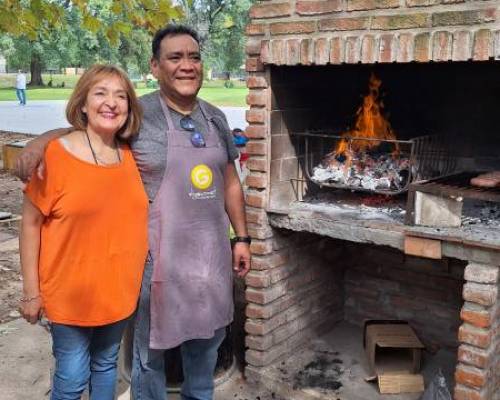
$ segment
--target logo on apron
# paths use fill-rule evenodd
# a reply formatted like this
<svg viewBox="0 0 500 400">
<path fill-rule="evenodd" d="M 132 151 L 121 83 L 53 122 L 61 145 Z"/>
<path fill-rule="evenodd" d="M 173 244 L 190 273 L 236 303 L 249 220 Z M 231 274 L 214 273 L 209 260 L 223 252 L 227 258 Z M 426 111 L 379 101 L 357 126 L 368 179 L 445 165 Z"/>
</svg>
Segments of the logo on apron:
<svg viewBox="0 0 500 400">
<path fill-rule="evenodd" d="M 191 198 L 196 199 L 208 199 L 215 198 L 216 192 L 215 188 L 210 191 L 205 191 L 212 186 L 213 180 L 213 174 L 211 169 L 207 165 L 203 164 L 199 164 L 192 168 L 190 176 L 193 187 L 204 192 L 192 192 L 189 194 Z"/>
</svg>

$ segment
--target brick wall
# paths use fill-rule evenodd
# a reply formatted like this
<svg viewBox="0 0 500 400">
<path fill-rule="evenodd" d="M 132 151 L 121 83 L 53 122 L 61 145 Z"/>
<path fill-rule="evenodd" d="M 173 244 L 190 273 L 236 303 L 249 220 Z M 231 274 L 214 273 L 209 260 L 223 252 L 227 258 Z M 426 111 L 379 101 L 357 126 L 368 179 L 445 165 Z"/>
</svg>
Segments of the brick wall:
<svg viewBox="0 0 500 400">
<path fill-rule="evenodd" d="M 457 385 L 455 389 L 455 400 L 481 400 L 498 399 L 500 391 L 500 299 L 499 282 L 499 267 L 473 263 L 469 263 L 465 270 L 465 277 L 467 281 L 463 289 L 463 297 L 465 301 L 461 311 L 462 324 L 459 329 L 458 334 L 461 343 L 458 352 L 458 363 L 455 375 Z"/>
<path fill-rule="evenodd" d="M 349 244 L 346 248 L 343 258 L 350 260 L 345 272 L 345 320 L 361 326 L 366 319 L 399 319 L 408 321 L 430 352 L 443 347 L 458 348 L 457 332 L 460 325 L 460 311 L 462 304 L 462 290 L 464 282 L 464 262 L 457 260 L 433 260 L 405 255 L 401 252 L 380 246 L 358 245 Z"/>
<path fill-rule="evenodd" d="M 288 354 L 303 343 L 325 331 L 332 328 L 333 324 L 343 319 L 343 294 L 340 275 L 341 271 L 340 265 L 334 263 L 336 248 L 329 245 L 332 240 L 314 235 L 299 233 L 276 232 L 265 251 L 263 245 L 256 255 L 254 251 L 252 271 L 246 276 L 246 299 L 248 303 L 246 310 L 247 321 L 245 325 L 246 337 L 246 362 L 253 367 L 266 366 L 283 356 Z"/>
<path fill-rule="evenodd" d="M 500 56 L 500 38 L 499 1 L 452 0 L 332 0 L 282 1 L 268 0 L 257 2 L 250 11 L 252 21 L 247 28 L 248 41 L 247 50 L 249 57 L 247 67 L 251 71 L 260 70 L 264 64 L 286 65 L 333 64 L 348 63 L 449 61 L 482 60 Z"/>
</svg>

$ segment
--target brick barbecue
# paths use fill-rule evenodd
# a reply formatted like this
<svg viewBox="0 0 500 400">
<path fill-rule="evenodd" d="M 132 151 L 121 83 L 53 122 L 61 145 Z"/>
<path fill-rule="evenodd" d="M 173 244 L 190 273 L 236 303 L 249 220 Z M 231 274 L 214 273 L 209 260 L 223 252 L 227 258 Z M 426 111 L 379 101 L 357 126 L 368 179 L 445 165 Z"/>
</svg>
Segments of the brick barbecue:
<svg viewBox="0 0 500 400">
<path fill-rule="evenodd" d="M 250 10 L 251 23 L 247 26 L 246 67 L 248 74 L 247 148 L 250 173 L 246 179 L 247 218 L 252 241 L 253 266 L 246 279 L 245 342 L 246 376 L 297 399 L 321 399 L 321 393 L 297 392 L 297 383 L 274 374 L 311 343 L 329 334 L 334 344 L 347 338 L 334 335 L 340 323 L 360 327 L 365 319 L 401 319 L 409 322 L 425 345 L 431 358 L 445 349 L 452 357 L 447 363 L 433 362 L 447 370 L 454 400 L 500 400 L 500 235 L 496 227 L 482 225 L 453 228 L 442 228 L 404 225 L 404 217 L 389 219 L 372 212 L 358 201 L 362 194 L 348 193 L 355 205 L 349 208 L 335 206 L 334 195 L 319 190 L 305 177 L 303 149 L 292 133 L 321 128 L 344 129 L 355 109 L 370 72 L 375 69 L 394 98 L 387 97 L 396 130 L 400 126 L 403 140 L 429 133 L 437 133 L 459 148 L 458 160 L 462 168 L 476 170 L 498 168 L 500 149 L 497 118 L 500 57 L 500 1 L 450 0 L 306 0 L 282 1 L 258 1 Z M 338 394 L 341 399 L 373 398 L 350 392 L 346 384 Z M 307 202 L 311 193 L 327 196 L 328 201 Z"/>
</svg>

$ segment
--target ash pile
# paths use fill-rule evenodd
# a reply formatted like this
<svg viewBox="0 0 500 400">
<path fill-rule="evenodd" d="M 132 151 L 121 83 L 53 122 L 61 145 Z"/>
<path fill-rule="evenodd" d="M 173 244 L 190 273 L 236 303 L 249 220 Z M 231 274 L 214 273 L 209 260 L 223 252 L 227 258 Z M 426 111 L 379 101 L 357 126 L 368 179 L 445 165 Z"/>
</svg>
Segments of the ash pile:
<svg viewBox="0 0 500 400">
<path fill-rule="evenodd" d="M 312 181 L 320 185 L 328 185 L 332 184 L 343 185 L 352 189 L 399 191 L 403 189 L 407 184 L 410 173 L 410 160 L 405 157 L 396 157 L 392 154 L 370 154 L 369 152 L 357 153 L 350 159 L 335 152 L 331 152 L 325 156 L 321 163 L 313 168 Z"/>
</svg>

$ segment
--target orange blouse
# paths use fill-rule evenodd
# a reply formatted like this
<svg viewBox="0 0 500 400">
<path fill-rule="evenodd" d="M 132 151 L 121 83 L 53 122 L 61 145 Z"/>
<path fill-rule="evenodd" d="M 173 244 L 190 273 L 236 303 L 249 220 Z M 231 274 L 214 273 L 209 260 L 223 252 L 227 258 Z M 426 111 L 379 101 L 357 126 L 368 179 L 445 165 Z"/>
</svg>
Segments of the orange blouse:
<svg viewBox="0 0 500 400">
<path fill-rule="evenodd" d="M 128 317 L 134 312 L 137 302 L 147 250 L 147 212 L 148 202 L 138 170 L 129 148 L 123 148 L 121 163 L 109 166 L 99 166 L 79 159 L 68 152 L 57 139 L 48 145 L 45 155 L 45 178 L 41 181 L 35 174 L 24 191 L 31 201 L 46 217 L 42 226 L 39 265 L 40 289 L 46 315 L 51 322 L 82 326 L 97 326 L 112 323 Z"/>
</svg>

